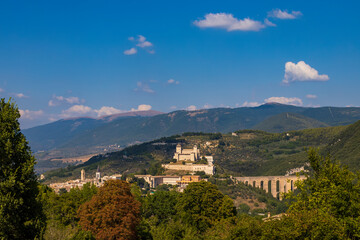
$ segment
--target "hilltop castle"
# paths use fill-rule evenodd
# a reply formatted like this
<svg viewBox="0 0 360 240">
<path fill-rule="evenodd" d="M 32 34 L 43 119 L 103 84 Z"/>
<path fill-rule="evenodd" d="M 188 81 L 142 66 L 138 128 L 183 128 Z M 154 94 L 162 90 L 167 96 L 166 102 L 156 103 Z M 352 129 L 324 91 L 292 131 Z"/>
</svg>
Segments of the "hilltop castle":
<svg viewBox="0 0 360 240">
<path fill-rule="evenodd" d="M 184 171 L 193 173 L 198 172 L 204 171 L 206 173 L 204 174 L 212 175 L 214 174 L 215 168 L 213 164 L 213 157 L 211 156 L 204 156 L 205 160 L 206 158 L 207 164 L 200 164 L 196 163 L 196 161 L 201 159 L 200 151 L 197 147 L 196 145 L 191 149 L 182 149 L 182 146 L 178 143 L 176 147 L 176 152 L 174 153 L 174 157 L 173 157 L 176 161 L 175 163 L 165 164 L 161 165 L 166 169 L 180 171 Z"/>
<path fill-rule="evenodd" d="M 178 161 L 190 161 L 194 162 L 200 158 L 200 152 L 196 145 L 194 145 L 193 149 L 182 149 L 182 148 L 181 144 L 177 144 L 176 149 L 176 151 L 173 158 L 177 160 Z"/>
</svg>

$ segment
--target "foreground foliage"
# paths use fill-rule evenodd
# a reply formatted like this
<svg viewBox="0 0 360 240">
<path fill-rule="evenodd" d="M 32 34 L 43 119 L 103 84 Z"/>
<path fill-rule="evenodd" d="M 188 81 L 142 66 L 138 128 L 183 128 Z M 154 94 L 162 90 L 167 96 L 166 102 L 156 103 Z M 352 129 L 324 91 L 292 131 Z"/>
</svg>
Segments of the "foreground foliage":
<svg viewBox="0 0 360 240">
<path fill-rule="evenodd" d="M 98 239 L 136 239 L 136 228 L 140 220 L 140 204 L 131 193 L 130 187 L 128 183 L 120 180 L 110 180 L 105 183 L 103 187 L 99 188 L 99 192 L 93 196 L 91 200 L 82 205 L 79 210 L 80 224 L 83 230 L 89 231 Z"/>
<path fill-rule="evenodd" d="M 27 142 L 24 136 L 20 131 L 20 126 L 18 120 L 20 116 L 18 109 L 13 102 L 5 102 L 5 99 L 1 99 L 0 102 L 0 239 L 28 239 L 41 238 L 45 225 L 45 217 L 42 210 L 42 206 L 40 202 L 37 198 L 39 192 L 37 179 L 34 170 L 35 159 L 32 155 Z"/>
</svg>

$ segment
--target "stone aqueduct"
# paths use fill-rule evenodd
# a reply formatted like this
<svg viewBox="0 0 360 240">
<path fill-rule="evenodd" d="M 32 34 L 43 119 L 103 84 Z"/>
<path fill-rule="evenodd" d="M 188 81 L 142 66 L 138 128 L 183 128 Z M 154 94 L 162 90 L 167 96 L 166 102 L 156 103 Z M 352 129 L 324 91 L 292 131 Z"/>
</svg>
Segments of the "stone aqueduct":
<svg viewBox="0 0 360 240">
<path fill-rule="evenodd" d="M 263 189 L 267 192 L 269 192 L 276 198 L 281 199 L 281 193 L 285 193 L 291 191 L 292 191 L 296 188 L 294 184 L 296 181 L 305 179 L 307 177 L 303 176 L 258 176 L 256 177 L 234 177 L 237 181 L 242 182 L 248 185 L 249 185 Z"/>
</svg>

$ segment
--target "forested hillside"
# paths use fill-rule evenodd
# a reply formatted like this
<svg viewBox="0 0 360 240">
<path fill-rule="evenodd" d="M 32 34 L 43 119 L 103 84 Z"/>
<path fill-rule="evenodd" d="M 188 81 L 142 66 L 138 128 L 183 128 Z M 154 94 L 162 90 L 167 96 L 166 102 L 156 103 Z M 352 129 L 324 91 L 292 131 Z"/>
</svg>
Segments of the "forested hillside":
<svg viewBox="0 0 360 240">
<path fill-rule="evenodd" d="M 200 149 L 201 153 L 214 156 L 217 174 L 230 174 L 234 176 L 279 175 L 283 175 L 289 170 L 295 168 L 304 166 L 307 160 L 307 153 L 306 152 L 309 147 L 317 147 L 324 149 L 345 130 L 348 126 L 341 126 L 339 127 L 332 127 L 302 130 L 300 131 L 291 131 L 284 133 L 271 133 L 255 130 L 240 130 L 235 132 L 235 134 L 188 133 L 160 139 L 126 148 L 121 151 L 99 155 L 92 158 L 87 162 L 81 165 L 68 167 L 60 170 L 51 171 L 46 174 L 48 181 L 54 181 L 60 178 L 69 179 L 74 178 L 78 178 L 83 167 L 90 174 L 94 174 L 96 168 L 100 164 L 102 171 L 106 174 L 121 173 L 140 173 L 159 174 L 163 173 L 160 166 L 161 164 L 170 162 L 175 151 L 175 147 L 177 143 L 181 143 L 185 147 L 191 147 L 196 144 Z M 339 158 L 340 162 L 346 160 Z"/>
</svg>

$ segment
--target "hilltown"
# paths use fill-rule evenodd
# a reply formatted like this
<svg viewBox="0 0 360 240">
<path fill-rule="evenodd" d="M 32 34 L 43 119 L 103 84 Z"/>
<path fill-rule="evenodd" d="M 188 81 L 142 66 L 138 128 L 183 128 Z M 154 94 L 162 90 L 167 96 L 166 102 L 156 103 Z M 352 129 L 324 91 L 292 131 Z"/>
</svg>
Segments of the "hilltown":
<svg viewBox="0 0 360 240">
<path fill-rule="evenodd" d="M 185 171 L 194 174 L 194 173 L 203 171 L 206 175 L 213 175 L 215 171 L 215 168 L 213 164 L 213 156 L 205 156 L 201 157 L 199 149 L 195 146 L 191 149 L 183 149 L 179 143 L 176 147 L 176 151 L 173 158 L 177 162 L 168 164 L 164 164 L 161 166 L 165 169 L 180 171 Z M 206 180 L 197 175 L 181 175 L 183 176 L 175 175 L 156 176 L 148 175 L 134 175 L 134 177 L 144 179 L 149 184 L 150 188 L 155 188 L 160 185 L 165 184 L 177 186 L 179 191 L 183 191 L 187 185 L 193 182 L 198 182 L 202 180 Z M 62 189 L 69 191 L 70 189 L 75 187 L 82 188 L 84 184 L 90 183 L 95 185 L 98 187 L 102 186 L 105 182 L 111 179 L 122 179 L 122 174 L 117 174 L 109 176 L 102 176 L 99 166 L 95 174 L 95 178 L 86 178 L 85 170 L 81 169 L 81 175 L 80 179 L 72 180 L 66 182 L 49 184 L 51 188 L 58 192 Z M 207 162 L 207 164 L 197 164 L 198 159 Z"/>
</svg>

